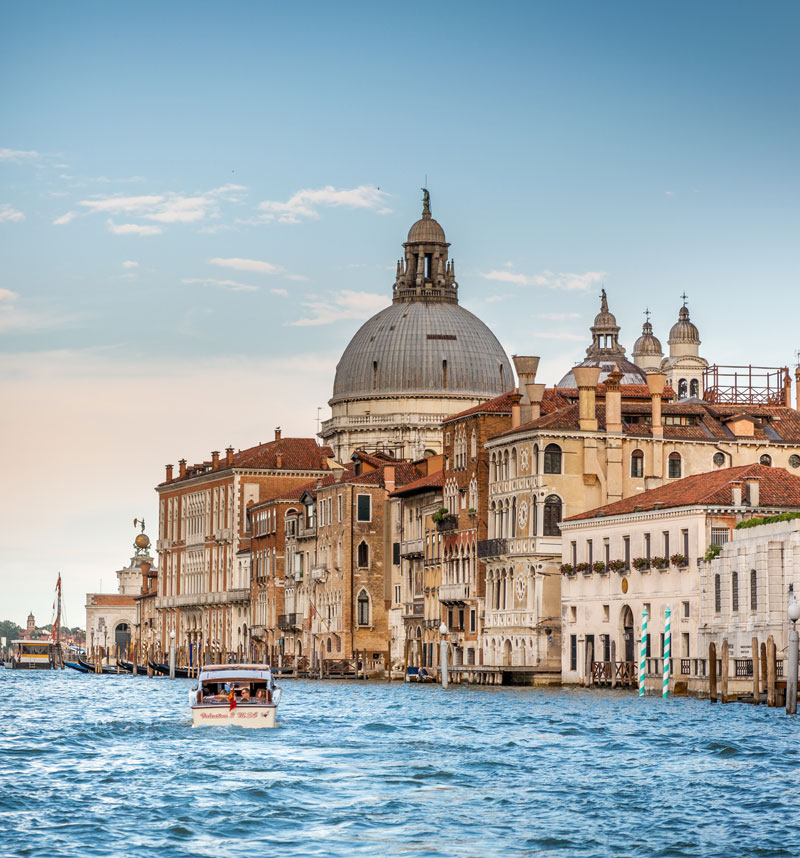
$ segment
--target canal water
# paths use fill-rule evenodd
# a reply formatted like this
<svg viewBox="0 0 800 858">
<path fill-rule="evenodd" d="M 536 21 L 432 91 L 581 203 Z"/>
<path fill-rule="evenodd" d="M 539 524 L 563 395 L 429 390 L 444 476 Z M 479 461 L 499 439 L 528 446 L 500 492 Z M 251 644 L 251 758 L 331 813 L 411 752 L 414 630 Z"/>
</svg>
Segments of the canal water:
<svg viewBox="0 0 800 858">
<path fill-rule="evenodd" d="M 779 710 L 687 700 L 640 699 L 628 693 L 561 689 L 449 688 L 371 682 L 285 681 L 277 730 L 191 729 L 187 704 L 190 681 L 0 670 L 0 856 L 265 856 L 412 856 L 418 858 L 549 856 L 800 856 L 799 723 Z"/>
</svg>

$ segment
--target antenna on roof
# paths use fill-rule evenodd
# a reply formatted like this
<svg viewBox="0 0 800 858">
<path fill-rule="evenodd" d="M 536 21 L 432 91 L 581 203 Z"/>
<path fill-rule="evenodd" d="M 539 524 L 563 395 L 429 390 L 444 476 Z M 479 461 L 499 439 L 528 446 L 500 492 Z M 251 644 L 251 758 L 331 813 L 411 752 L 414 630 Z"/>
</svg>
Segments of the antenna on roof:
<svg viewBox="0 0 800 858">
<path fill-rule="evenodd" d="M 316 434 L 318 435 L 321 427 L 320 414 L 322 407 L 317 407 L 316 426 Z"/>
</svg>

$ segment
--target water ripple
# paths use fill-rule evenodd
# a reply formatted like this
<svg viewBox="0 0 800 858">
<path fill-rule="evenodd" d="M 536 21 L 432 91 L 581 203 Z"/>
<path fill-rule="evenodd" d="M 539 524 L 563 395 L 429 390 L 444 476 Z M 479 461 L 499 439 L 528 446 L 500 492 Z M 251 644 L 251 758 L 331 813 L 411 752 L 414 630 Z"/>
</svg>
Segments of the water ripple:
<svg viewBox="0 0 800 858">
<path fill-rule="evenodd" d="M 375 683 L 287 682 L 277 730 L 250 731 L 233 728 L 191 730 L 186 703 L 188 682 L 131 677 L 1 671 L 3 714 L 0 728 L 0 856 L 124 856 L 157 850 L 160 858 L 277 852 L 284 858 L 295 856 L 409 856 L 413 858 L 480 858 L 648 856 L 729 856 L 746 847 L 752 856 L 797 856 L 800 852 L 797 722 L 778 710 L 732 705 L 723 707 L 692 700 L 638 699 L 632 694 L 574 689 L 442 688 Z"/>
</svg>

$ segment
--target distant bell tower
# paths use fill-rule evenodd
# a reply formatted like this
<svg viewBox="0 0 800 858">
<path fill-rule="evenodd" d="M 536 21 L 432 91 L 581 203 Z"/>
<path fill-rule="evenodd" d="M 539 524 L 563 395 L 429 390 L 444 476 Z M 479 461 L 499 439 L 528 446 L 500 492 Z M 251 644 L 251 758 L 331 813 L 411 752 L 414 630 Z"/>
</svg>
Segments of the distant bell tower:
<svg viewBox="0 0 800 858">
<path fill-rule="evenodd" d="M 26 631 L 28 637 L 32 637 L 36 629 L 35 618 L 32 612 L 28 614 Z"/>
</svg>

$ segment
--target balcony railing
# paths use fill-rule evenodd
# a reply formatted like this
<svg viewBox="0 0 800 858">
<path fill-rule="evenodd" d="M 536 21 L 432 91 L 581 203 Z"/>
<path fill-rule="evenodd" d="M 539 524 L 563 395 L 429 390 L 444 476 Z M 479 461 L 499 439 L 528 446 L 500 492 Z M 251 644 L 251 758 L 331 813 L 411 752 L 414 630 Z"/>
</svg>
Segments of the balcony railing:
<svg viewBox="0 0 800 858">
<path fill-rule="evenodd" d="M 402 541 L 400 545 L 400 554 L 405 557 L 414 556 L 422 556 L 423 552 L 423 539 L 421 538 Z"/>
<path fill-rule="evenodd" d="M 451 584 L 443 584 L 439 586 L 439 601 L 444 604 L 449 604 L 465 602 L 470 598 L 470 583 L 462 582 Z"/>
<path fill-rule="evenodd" d="M 327 578 L 328 570 L 327 566 L 323 565 L 318 565 L 311 568 L 311 580 L 315 582 L 325 582 Z"/>
<path fill-rule="evenodd" d="M 302 623 L 302 615 L 295 613 L 290 614 L 278 615 L 278 628 L 282 630 L 300 630 Z"/>
<path fill-rule="evenodd" d="M 404 603 L 403 614 L 403 618 L 413 618 L 422 617 L 424 613 L 424 602 L 422 598 L 409 602 Z"/>
<path fill-rule="evenodd" d="M 479 540 L 477 544 L 477 557 L 483 559 L 502 556 L 507 553 L 507 544 L 508 540 L 503 538 L 494 538 L 496 539 Z"/>
</svg>

